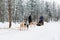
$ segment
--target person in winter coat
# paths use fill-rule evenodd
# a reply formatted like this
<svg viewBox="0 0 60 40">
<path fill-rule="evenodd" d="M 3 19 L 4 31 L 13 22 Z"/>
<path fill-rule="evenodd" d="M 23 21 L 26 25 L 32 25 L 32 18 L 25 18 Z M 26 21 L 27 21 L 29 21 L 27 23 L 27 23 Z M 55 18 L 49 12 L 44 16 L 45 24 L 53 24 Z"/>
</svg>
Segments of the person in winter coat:
<svg viewBox="0 0 60 40">
<path fill-rule="evenodd" d="M 28 18 L 29 24 L 32 22 L 32 18 L 30 14 Z"/>
<path fill-rule="evenodd" d="M 42 16 L 40 16 L 39 21 L 39 22 L 42 26 L 44 23 L 44 17 Z"/>
</svg>

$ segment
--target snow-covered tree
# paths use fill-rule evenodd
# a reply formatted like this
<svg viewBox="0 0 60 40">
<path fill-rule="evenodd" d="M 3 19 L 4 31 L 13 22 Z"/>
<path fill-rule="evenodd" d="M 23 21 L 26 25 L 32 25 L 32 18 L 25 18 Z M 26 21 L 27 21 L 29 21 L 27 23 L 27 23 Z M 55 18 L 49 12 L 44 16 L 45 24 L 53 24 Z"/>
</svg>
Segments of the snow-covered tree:
<svg viewBox="0 0 60 40">
<path fill-rule="evenodd" d="M 0 22 L 4 22 L 4 0 L 0 0 Z"/>
<path fill-rule="evenodd" d="M 49 7 L 50 6 L 48 2 L 46 2 L 45 5 L 45 12 L 46 10 L 45 14 L 47 17 L 48 22 L 50 20 L 51 20 L 52 17 L 51 10 Z"/>
<path fill-rule="evenodd" d="M 36 17 L 38 13 L 39 9 L 39 4 L 38 6 L 39 0 L 30 0 L 28 1 L 26 7 L 27 5 L 26 10 L 27 8 L 27 13 L 31 14 L 32 16 L 33 21 L 35 21 L 37 17 Z"/>
<path fill-rule="evenodd" d="M 23 15 L 24 11 L 23 4 L 22 0 L 19 0 L 16 6 L 16 11 L 15 16 L 16 14 L 17 23 L 19 20 L 19 22 L 23 20 Z"/>
</svg>

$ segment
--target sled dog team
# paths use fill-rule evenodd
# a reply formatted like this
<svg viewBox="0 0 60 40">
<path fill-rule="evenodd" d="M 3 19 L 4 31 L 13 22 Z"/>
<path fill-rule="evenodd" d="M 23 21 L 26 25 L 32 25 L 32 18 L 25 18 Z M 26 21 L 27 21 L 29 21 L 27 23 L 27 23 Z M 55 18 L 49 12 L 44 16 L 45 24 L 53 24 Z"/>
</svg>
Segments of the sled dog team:
<svg viewBox="0 0 60 40">
<path fill-rule="evenodd" d="M 31 15 L 29 15 L 28 19 L 26 19 L 20 23 L 20 30 L 24 30 L 27 29 L 28 31 L 29 25 L 35 25 L 39 26 L 44 25 L 44 18 L 45 17 L 41 16 L 40 15 L 39 22 L 33 22 L 32 19 Z"/>
</svg>

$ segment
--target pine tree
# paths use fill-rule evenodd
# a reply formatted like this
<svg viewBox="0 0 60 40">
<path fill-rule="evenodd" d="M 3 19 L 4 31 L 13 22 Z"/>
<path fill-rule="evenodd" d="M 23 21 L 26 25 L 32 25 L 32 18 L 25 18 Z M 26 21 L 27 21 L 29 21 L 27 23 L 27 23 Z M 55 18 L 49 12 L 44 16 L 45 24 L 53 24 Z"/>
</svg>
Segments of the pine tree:
<svg viewBox="0 0 60 40">
<path fill-rule="evenodd" d="M 4 22 L 4 0 L 0 0 L 0 22 Z"/>
<path fill-rule="evenodd" d="M 38 7 L 39 3 L 38 5 L 39 1 L 38 3 L 39 0 L 38 1 L 36 0 L 29 0 L 27 3 L 27 8 L 26 6 L 27 10 L 27 14 L 28 13 L 32 15 L 32 20 L 34 21 L 38 18 L 38 14 L 39 6 Z M 36 16 L 37 16 L 37 17 L 36 18 Z"/>
<path fill-rule="evenodd" d="M 51 19 L 51 15 L 52 17 L 51 12 L 49 7 L 49 3 L 47 1 L 46 3 L 45 6 L 46 4 L 45 10 L 46 8 L 46 14 L 48 18 L 47 18 L 49 22 Z"/>
</svg>

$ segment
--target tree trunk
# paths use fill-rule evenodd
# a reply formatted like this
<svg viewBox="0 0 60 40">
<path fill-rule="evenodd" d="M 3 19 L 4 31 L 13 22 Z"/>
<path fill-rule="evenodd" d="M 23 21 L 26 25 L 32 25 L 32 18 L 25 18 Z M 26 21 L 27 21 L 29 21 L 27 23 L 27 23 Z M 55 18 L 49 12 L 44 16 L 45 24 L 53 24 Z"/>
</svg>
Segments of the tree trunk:
<svg viewBox="0 0 60 40">
<path fill-rule="evenodd" d="M 8 0 L 8 8 L 9 20 L 9 28 L 11 28 L 11 0 Z"/>
</svg>

